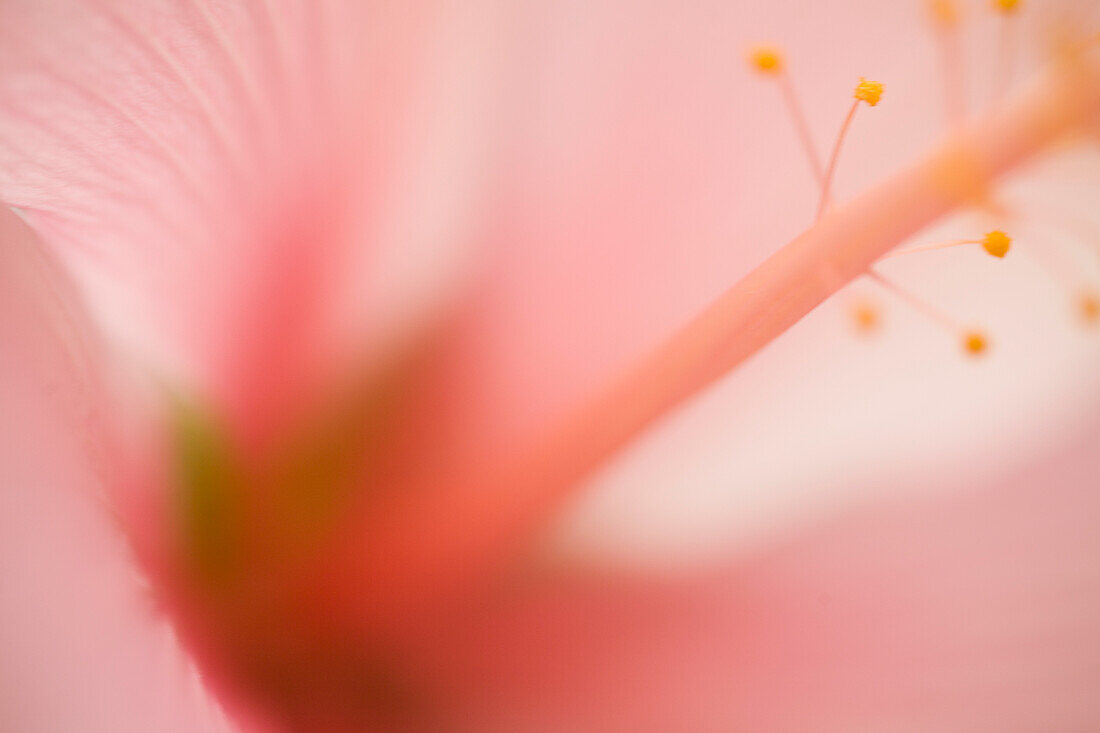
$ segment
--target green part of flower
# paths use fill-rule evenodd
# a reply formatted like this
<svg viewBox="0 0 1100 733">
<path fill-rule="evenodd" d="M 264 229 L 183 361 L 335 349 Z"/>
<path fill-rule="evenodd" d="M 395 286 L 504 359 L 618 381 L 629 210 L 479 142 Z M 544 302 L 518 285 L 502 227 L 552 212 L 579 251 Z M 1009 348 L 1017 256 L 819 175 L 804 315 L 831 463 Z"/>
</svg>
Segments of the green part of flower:
<svg viewBox="0 0 1100 733">
<path fill-rule="evenodd" d="M 199 575 L 209 581 L 224 581 L 235 575 L 241 560 L 241 526 L 243 515 L 240 473 L 234 462 L 233 453 L 224 433 L 207 413 L 194 405 L 177 402 L 173 406 L 172 419 L 178 475 L 178 505 L 180 528 L 188 558 Z"/>
<path fill-rule="evenodd" d="M 238 437 L 222 421 L 217 411 L 195 401 L 176 400 L 171 407 L 171 424 L 176 466 L 176 522 L 181 554 L 198 579 L 226 590 L 246 572 L 251 576 L 266 574 L 293 583 L 285 575 L 291 567 L 300 572 L 324 552 L 339 523 L 348 519 L 349 509 L 366 492 L 380 492 L 386 463 L 394 459 L 393 442 L 399 439 L 408 389 L 410 362 L 403 358 L 366 378 L 355 378 L 305 400 L 260 444 L 243 455 Z"/>
</svg>

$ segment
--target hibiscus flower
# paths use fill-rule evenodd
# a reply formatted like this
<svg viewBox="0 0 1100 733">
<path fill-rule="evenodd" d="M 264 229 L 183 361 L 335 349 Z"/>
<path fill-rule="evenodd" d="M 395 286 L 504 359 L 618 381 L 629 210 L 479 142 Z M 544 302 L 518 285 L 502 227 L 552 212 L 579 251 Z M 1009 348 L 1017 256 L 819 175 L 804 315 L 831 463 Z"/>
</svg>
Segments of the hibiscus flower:
<svg viewBox="0 0 1100 733">
<path fill-rule="evenodd" d="M 1098 684 L 1097 383 L 1095 191 L 1100 80 L 1095 11 L 1084 3 L 742 3 L 273 0 L 0 0 L 0 220 L 3 430 L 0 721 L 11 730 L 973 730 L 1092 729 L 1099 723 Z"/>
</svg>

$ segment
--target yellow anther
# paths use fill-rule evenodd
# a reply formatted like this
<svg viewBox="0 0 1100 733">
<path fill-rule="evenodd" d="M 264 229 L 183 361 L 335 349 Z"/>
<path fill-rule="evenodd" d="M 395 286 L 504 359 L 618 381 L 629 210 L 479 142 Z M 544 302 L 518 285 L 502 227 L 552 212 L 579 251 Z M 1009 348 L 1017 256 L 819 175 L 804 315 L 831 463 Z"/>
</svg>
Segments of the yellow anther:
<svg viewBox="0 0 1100 733">
<path fill-rule="evenodd" d="M 987 233 L 982 241 L 982 246 L 987 253 L 998 258 L 1004 258 L 1009 251 L 1011 246 L 1012 240 L 1005 232 L 997 230 Z"/>
<path fill-rule="evenodd" d="M 768 74 L 776 74 L 782 72 L 784 64 L 784 59 L 782 54 L 778 49 L 773 47 L 762 46 L 756 48 L 751 51 L 749 59 L 751 64 L 757 71 Z"/>
<path fill-rule="evenodd" d="M 972 331 L 965 334 L 964 339 L 964 348 L 970 355 L 975 356 L 981 355 L 988 349 L 988 343 L 986 337 L 981 333 L 976 331 Z"/>
<path fill-rule="evenodd" d="M 877 105 L 881 98 L 884 90 L 884 86 L 881 82 L 873 81 L 862 78 L 856 87 L 854 93 L 854 98 L 865 102 L 872 107 Z"/>
<path fill-rule="evenodd" d="M 1021 5 L 1021 0 L 992 0 L 992 5 L 995 11 L 1007 14 L 1017 11 Z"/>
<path fill-rule="evenodd" d="M 1080 316 L 1085 323 L 1094 324 L 1100 321 L 1100 298 L 1095 293 L 1087 292 L 1080 295 L 1078 299 L 1078 311 Z"/>
<path fill-rule="evenodd" d="M 929 0 L 929 8 L 935 22 L 945 26 L 953 26 L 957 24 L 959 19 L 959 13 L 957 3 L 953 0 Z"/>
</svg>

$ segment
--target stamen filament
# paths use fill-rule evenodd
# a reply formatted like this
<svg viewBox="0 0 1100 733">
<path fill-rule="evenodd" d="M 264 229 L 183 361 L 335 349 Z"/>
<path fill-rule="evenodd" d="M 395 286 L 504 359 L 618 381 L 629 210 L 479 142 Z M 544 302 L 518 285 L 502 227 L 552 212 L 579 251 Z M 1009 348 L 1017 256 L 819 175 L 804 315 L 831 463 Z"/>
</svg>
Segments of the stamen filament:
<svg viewBox="0 0 1100 733">
<path fill-rule="evenodd" d="M 1056 251 L 1044 243 L 1034 242 L 1041 246 L 1032 246 L 1027 250 L 1033 258 L 1046 273 L 1051 280 L 1056 283 L 1068 293 L 1076 292 L 1081 286 L 1081 280 L 1078 270 Z"/>
<path fill-rule="evenodd" d="M 967 245 L 980 245 L 984 242 L 981 240 L 955 240 L 953 241 L 916 246 L 908 249 L 893 251 L 885 255 L 882 259 L 888 259 L 900 256 L 933 251 Z"/>
<path fill-rule="evenodd" d="M 784 70 L 778 74 L 778 83 L 786 106 L 790 115 L 802 147 L 815 179 L 821 187 L 824 182 L 824 173 L 820 157 L 810 131 L 809 126 L 790 77 Z"/>
<path fill-rule="evenodd" d="M 803 150 L 818 185 L 822 185 L 823 175 L 822 164 L 807 121 L 790 77 L 787 73 L 785 60 L 780 50 L 770 46 L 763 46 L 753 49 L 749 56 L 749 62 L 759 74 L 776 77 L 784 101 Z"/>
<path fill-rule="evenodd" d="M 953 126 L 961 124 L 966 116 L 966 95 L 964 85 L 964 73 L 961 68 L 963 64 L 963 55 L 961 51 L 961 43 L 957 29 L 952 28 L 942 32 L 941 44 L 942 50 L 941 64 L 945 95 L 945 109 L 948 122 Z"/>
<path fill-rule="evenodd" d="M 821 188 L 821 196 L 815 221 L 820 221 L 830 203 L 832 181 L 834 177 L 836 166 L 841 150 L 861 101 L 873 107 L 877 105 L 881 98 L 883 91 L 883 87 L 881 83 L 865 79 L 861 79 L 854 92 L 854 101 L 842 125 L 829 160 L 828 166 L 824 175 Z"/>
<path fill-rule="evenodd" d="M 1039 214 L 1034 211 L 1035 202 L 1030 202 L 1033 210 L 1028 212 L 1027 218 L 1042 223 L 1044 227 L 1065 232 L 1088 247 L 1091 252 L 1100 256 L 1100 228 L 1087 218 L 1081 216 L 1079 212 L 1058 204 L 1053 205 L 1043 201 Z"/>
<path fill-rule="evenodd" d="M 883 288 L 932 321 L 936 323 L 955 335 L 964 336 L 967 332 L 960 324 L 943 311 L 872 269 L 867 270 L 867 276 Z"/>
<path fill-rule="evenodd" d="M 1016 26 L 1015 17 L 1019 8 L 1019 0 L 993 0 L 994 9 L 1001 14 L 999 33 L 999 60 L 997 65 L 994 86 L 994 100 L 1000 100 L 1006 94 L 1012 79 L 1016 58 L 1016 44 L 1015 31 Z"/>
<path fill-rule="evenodd" d="M 966 103 L 964 83 L 965 75 L 959 30 L 958 9 L 954 0 L 931 0 L 930 6 L 939 47 L 939 56 L 944 94 L 944 108 L 948 123 L 953 127 L 962 123 L 966 116 Z"/>
<path fill-rule="evenodd" d="M 832 151 L 822 180 L 820 200 L 815 220 L 820 221 L 830 203 L 832 181 L 835 173 L 837 161 L 846 137 L 859 106 L 859 100 L 856 100 L 852 105 L 843 123 Z"/>
<path fill-rule="evenodd" d="M 1051 280 L 1057 283 L 1068 293 L 1078 292 L 1082 288 L 1081 273 L 1058 250 L 1049 246 L 1049 234 L 1041 234 L 1037 236 L 1031 236 L 1029 241 L 1035 245 L 1026 250 L 1031 256 L 1047 274 Z M 1028 227 L 1027 218 L 1035 219 L 1035 215 L 1030 213 L 1026 216 L 1013 212 L 1009 212 L 1005 215 L 1018 227 Z M 1050 226 L 1057 228 L 1062 228 L 1057 224 L 1052 222 Z"/>
<path fill-rule="evenodd" d="M 970 355 L 975 356 L 981 355 L 987 350 L 988 344 L 985 335 L 980 331 L 965 328 L 943 311 L 883 276 L 873 269 L 868 269 L 867 275 L 885 289 L 930 320 L 946 330 L 960 341 L 963 347 Z"/>
<path fill-rule="evenodd" d="M 981 245 L 986 253 L 997 258 L 1004 258 L 1010 250 L 1012 239 L 1002 231 L 996 230 L 987 233 L 983 239 L 967 239 L 923 245 L 889 253 L 882 258 L 886 259 L 911 254 L 932 251 L 966 245 Z"/>
</svg>

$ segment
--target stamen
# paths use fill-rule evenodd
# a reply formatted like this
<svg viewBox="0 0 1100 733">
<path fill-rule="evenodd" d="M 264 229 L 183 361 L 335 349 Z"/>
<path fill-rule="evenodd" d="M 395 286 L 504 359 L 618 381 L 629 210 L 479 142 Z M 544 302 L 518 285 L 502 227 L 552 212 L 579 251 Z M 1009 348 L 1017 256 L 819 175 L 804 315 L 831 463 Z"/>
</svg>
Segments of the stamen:
<svg viewBox="0 0 1100 733">
<path fill-rule="evenodd" d="M 999 100 L 1004 96 L 1008 89 L 1012 77 L 1016 59 L 1015 18 L 1021 6 L 1021 0 L 992 0 L 993 9 L 1001 15 L 999 60 L 996 72 L 996 79 L 994 85 L 994 98 Z"/>
<path fill-rule="evenodd" d="M 982 239 L 967 239 L 922 245 L 889 253 L 883 259 L 912 254 L 951 248 L 964 245 L 981 245 L 985 252 L 996 258 L 1004 258 L 1011 248 L 1012 238 L 1000 230 L 987 233 Z"/>
<path fill-rule="evenodd" d="M 966 115 L 963 62 L 959 32 L 959 10 L 955 0 L 929 0 L 929 7 L 936 30 L 940 53 L 940 62 L 946 115 L 949 123 L 953 126 L 960 124 Z"/>
<path fill-rule="evenodd" d="M 757 47 L 750 55 L 750 62 L 759 72 L 776 78 L 785 104 L 805 155 L 815 179 L 820 186 L 823 181 L 823 170 L 821 160 L 811 134 L 809 126 L 790 77 L 786 72 L 786 65 L 782 53 L 774 47 Z"/>
<path fill-rule="evenodd" d="M 821 196 L 816 219 L 820 220 L 824 214 L 829 203 L 831 184 L 835 171 L 838 158 L 849 129 L 861 102 L 865 102 L 872 107 L 877 105 L 880 100 L 884 90 L 883 84 L 862 78 L 854 91 L 854 101 L 843 123 L 831 155 L 823 178 Z"/>
<path fill-rule="evenodd" d="M 964 327 L 938 308 L 888 279 L 873 269 L 869 269 L 866 274 L 881 286 L 933 322 L 939 325 L 961 341 L 965 351 L 976 356 L 985 352 L 988 347 L 988 341 L 982 332 Z"/>
</svg>

